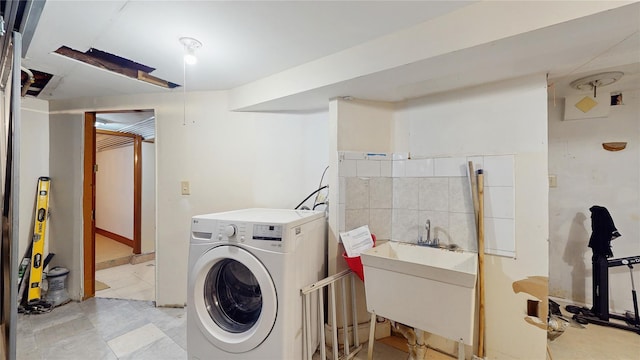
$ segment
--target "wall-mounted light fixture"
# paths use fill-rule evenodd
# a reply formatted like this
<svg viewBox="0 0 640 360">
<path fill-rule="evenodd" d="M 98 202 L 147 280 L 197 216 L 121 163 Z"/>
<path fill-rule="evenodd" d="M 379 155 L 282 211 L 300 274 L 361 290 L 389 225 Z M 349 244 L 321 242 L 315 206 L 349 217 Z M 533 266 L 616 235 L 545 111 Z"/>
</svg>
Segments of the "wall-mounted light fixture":
<svg viewBox="0 0 640 360">
<path fill-rule="evenodd" d="M 197 58 L 195 54 L 195 50 L 199 49 L 202 45 L 202 43 L 196 39 L 189 37 L 181 37 L 179 40 L 183 46 L 185 50 L 184 58 L 184 62 L 187 64 L 192 65 L 197 63 Z"/>
<path fill-rule="evenodd" d="M 625 73 L 618 71 L 613 71 L 611 72 L 606 72 L 590 75 L 576 80 L 570 83 L 570 86 L 576 89 L 584 91 L 585 90 L 593 90 L 595 99 L 597 88 L 609 85 L 614 83 L 620 79 Z"/>
</svg>

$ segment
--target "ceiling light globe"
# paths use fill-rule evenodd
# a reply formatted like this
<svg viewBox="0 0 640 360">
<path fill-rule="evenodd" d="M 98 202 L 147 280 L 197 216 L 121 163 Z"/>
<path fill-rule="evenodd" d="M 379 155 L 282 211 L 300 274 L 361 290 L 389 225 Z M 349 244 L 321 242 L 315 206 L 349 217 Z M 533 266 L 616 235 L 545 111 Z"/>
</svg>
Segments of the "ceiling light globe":
<svg viewBox="0 0 640 360">
<path fill-rule="evenodd" d="M 184 56 L 184 62 L 189 65 L 193 65 L 197 63 L 197 57 L 192 53 L 186 53 Z"/>
</svg>

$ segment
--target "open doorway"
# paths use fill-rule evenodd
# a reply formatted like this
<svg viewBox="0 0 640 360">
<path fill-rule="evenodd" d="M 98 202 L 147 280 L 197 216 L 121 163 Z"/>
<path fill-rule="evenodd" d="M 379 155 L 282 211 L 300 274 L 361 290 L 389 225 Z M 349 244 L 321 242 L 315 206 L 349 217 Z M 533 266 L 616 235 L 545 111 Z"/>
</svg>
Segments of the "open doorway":
<svg viewBox="0 0 640 360">
<path fill-rule="evenodd" d="M 84 261 L 85 265 L 84 298 L 101 297 L 155 301 L 155 118 L 153 110 L 129 111 L 87 113 L 85 117 L 85 191 L 84 195 L 85 213 L 85 248 Z"/>
</svg>

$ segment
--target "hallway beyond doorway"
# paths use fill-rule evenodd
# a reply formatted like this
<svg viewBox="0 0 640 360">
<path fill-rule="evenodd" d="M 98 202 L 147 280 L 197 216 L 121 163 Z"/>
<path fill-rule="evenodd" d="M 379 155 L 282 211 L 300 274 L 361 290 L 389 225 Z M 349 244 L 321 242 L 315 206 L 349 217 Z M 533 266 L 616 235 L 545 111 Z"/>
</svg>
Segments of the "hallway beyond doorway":
<svg viewBox="0 0 640 360">
<path fill-rule="evenodd" d="M 107 298 L 137 300 L 155 301 L 155 260 L 149 261 L 133 265 L 127 264 L 96 271 L 95 280 L 103 283 L 108 287 L 102 290 L 97 290 L 95 294 L 96 298 Z"/>
<path fill-rule="evenodd" d="M 125 264 L 129 264 L 133 255 L 133 249 L 131 247 L 99 234 L 95 234 L 95 255 L 96 271 Z"/>
</svg>

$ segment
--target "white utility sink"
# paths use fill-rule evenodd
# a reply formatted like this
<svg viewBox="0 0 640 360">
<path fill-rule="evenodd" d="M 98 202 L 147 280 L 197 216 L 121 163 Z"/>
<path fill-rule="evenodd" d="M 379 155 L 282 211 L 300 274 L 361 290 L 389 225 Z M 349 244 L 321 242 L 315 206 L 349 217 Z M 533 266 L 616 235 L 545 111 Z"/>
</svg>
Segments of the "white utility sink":
<svg viewBox="0 0 640 360">
<path fill-rule="evenodd" d="M 473 345 L 475 298 L 475 290 L 477 271 L 477 254 L 470 252 L 456 252 L 438 248 L 426 247 L 404 242 L 388 241 L 361 254 L 364 272 L 366 299 L 368 310 L 394 321 L 457 341 L 461 340 L 468 345 Z"/>
</svg>

